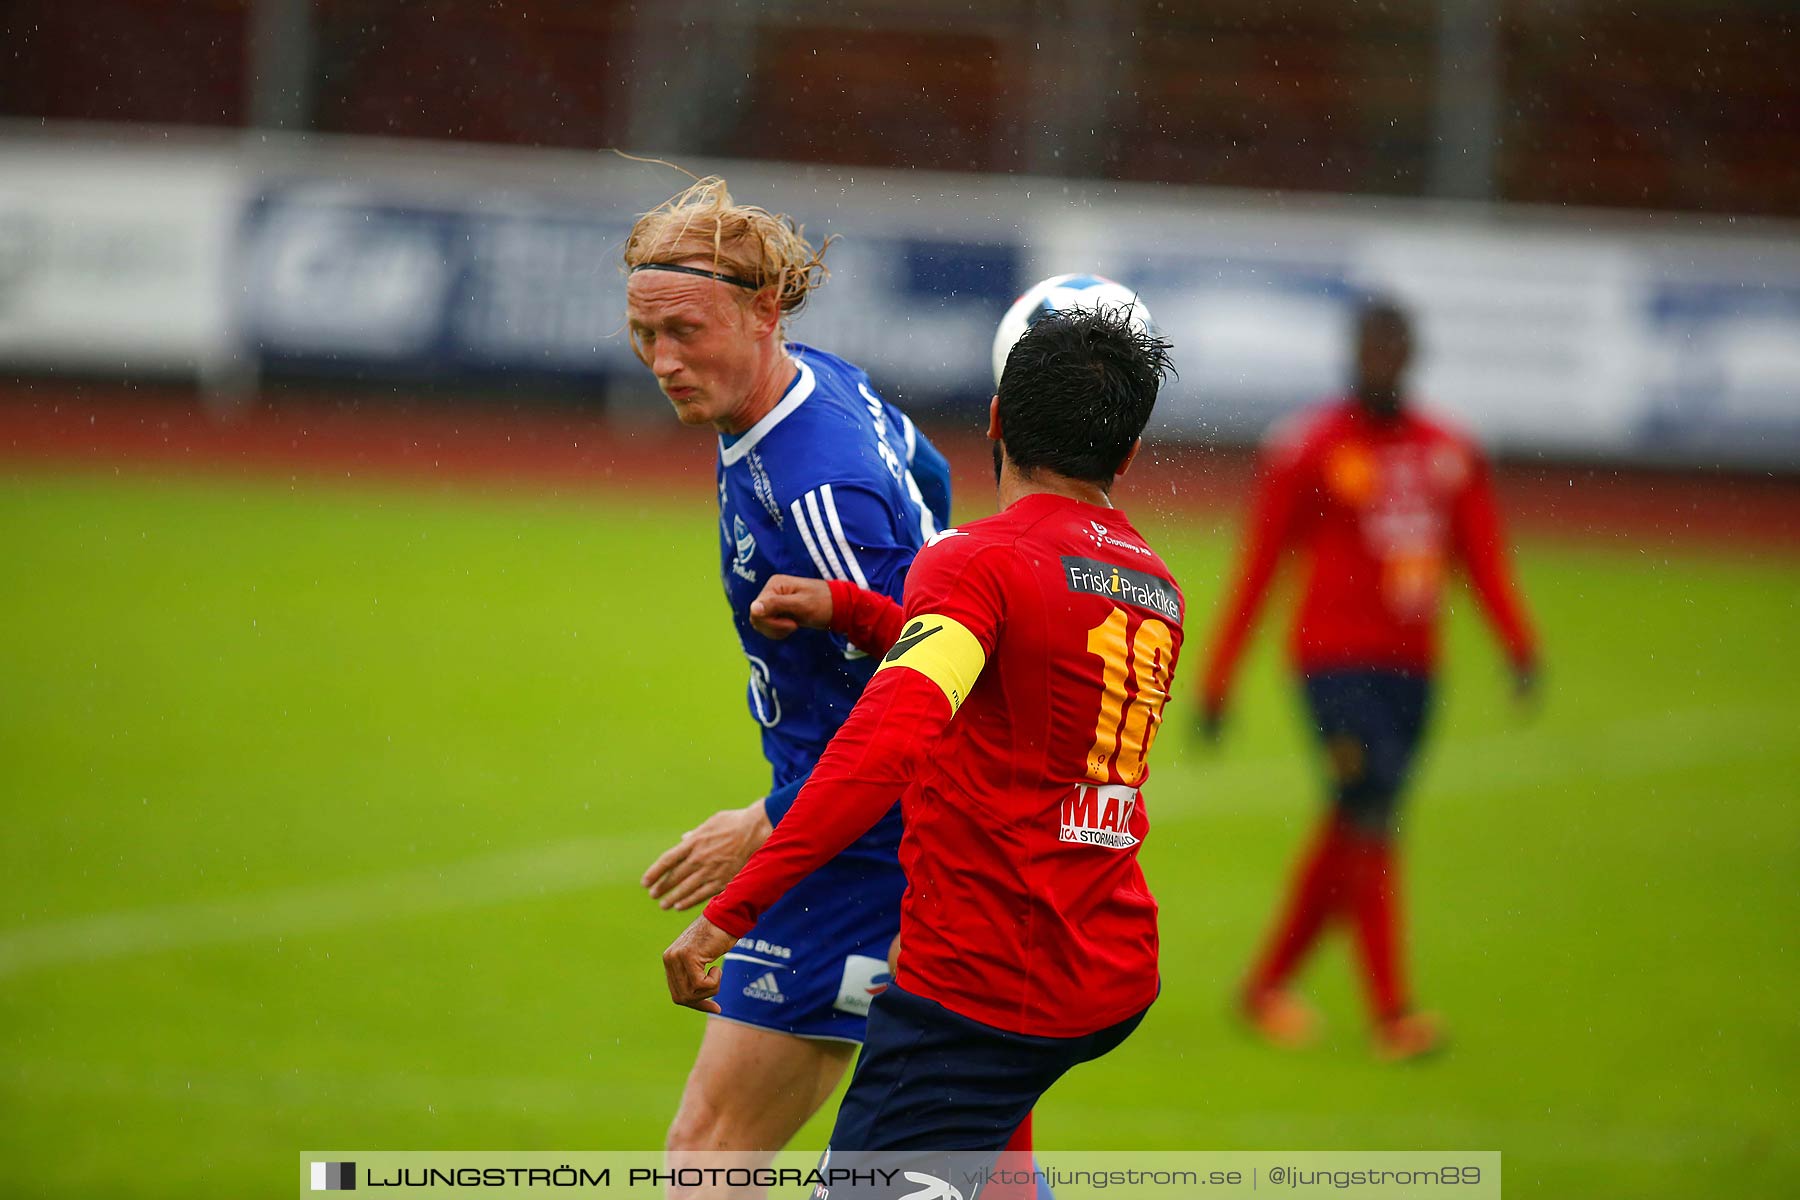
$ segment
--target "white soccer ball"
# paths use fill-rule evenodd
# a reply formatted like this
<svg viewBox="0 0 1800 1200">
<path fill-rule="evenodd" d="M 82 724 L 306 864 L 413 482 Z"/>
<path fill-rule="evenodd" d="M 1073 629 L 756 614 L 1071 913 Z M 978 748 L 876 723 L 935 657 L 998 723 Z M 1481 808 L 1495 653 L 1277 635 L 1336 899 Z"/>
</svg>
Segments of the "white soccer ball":
<svg viewBox="0 0 1800 1200">
<path fill-rule="evenodd" d="M 1134 291 L 1110 279 L 1093 274 L 1064 274 L 1042 280 L 1023 293 L 1003 317 L 996 332 L 992 353 L 992 363 L 997 387 L 1011 349 L 1030 327 L 1047 314 L 1061 311 L 1104 308 L 1128 313 L 1132 323 L 1147 332 L 1155 333 L 1156 328 L 1148 310 Z"/>
</svg>

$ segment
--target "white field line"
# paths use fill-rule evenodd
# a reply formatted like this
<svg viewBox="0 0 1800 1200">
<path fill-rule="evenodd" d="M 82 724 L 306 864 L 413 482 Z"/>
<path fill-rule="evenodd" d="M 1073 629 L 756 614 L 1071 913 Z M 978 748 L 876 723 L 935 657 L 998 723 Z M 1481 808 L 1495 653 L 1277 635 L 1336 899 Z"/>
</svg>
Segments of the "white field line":
<svg viewBox="0 0 1800 1200">
<path fill-rule="evenodd" d="M 1666 772 L 1746 759 L 1789 742 L 1793 714 L 1761 708 L 1709 709 L 1665 713 L 1570 731 L 1527 728 L 1428 744 L 1418 784 L 1429 801 L 1554 786 L 1579 795 L 1583 780 L 1641 778 Z M 1148 793 L 1153 817 L 1197 817 L 1212 813 L 1243 813 L 1292 804 L 1296 776 L 1315 792 L 1317 768 L 1305 758 L 1294 756 L 1230 762 L 1189 755 L 1177 784 L 1166 775 L 1160 785 L 1153 774 Z"/>
<path fill-rule="evenodd" d="M 573 840 L 438 866 L 200 902 L 82 916 L 0 933 L 0 979 L 33 970 L 204 946 L 259 941 L 367 923 L 454 912 L 633 881 L 669 838 L 641 837 Z"/>
<path fill-rule="evenodd" d="M 380 876 L 196 903 L 96 914 L 0 933 L 0 979 L 33 970 L 181 949 L 256 941 L 372 922 L 451 912 L 632 881 L 668 839 L 647 835 L 626 839 L 583 839 Z M 1550 734 L 1527 729 L 1443 743 L 1428 764 L 1428 791 L 1438 798 L 1556 785 L 1579 791 L 1582 778 L 1631 778 L 1741 758 L 1784 742 L 1785 714 L 1764 709 L 1703 710 L 1638 718 L 1576 733 Z M 1199 817 L 1211 813 L 1254 811 L 1291 801 L 1292 758 L 1187 767 L 1198 788 L 1164 787 L 1152 794 L 1156 812 L 1163 817 Z"/>
</svg>

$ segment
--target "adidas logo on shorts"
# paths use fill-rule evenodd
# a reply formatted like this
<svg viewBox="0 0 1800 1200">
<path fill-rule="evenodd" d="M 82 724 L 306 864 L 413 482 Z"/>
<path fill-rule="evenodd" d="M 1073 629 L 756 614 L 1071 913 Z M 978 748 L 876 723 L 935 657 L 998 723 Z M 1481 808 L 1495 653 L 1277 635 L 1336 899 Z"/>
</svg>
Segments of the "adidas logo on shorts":
<svg viewBox="0 0 1800 1200">
<path fill-rule="evenodd" d="M 766 973 L 743 988 L 743 994 L 747 997 L 774 1003 L 785 1003 L 785 998 L 779 989 L 772 971 Z"/>
</svg>

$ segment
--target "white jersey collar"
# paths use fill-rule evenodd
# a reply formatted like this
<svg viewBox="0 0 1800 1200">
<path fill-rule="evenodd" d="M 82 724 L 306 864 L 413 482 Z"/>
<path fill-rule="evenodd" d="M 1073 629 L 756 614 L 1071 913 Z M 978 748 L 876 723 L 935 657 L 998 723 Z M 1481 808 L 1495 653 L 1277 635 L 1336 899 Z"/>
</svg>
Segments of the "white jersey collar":
<svg viewBox="0 0 1800 1200">
<path fill-rule="evenodd" d="M 720 437 L 720 457 L 724 466 L 730 467 L 750 453 L 760 441 L 809 397 L 815 386 L 815 377 L 810 367 L 800 358 L 791 358 L 798 370 L 797 377 L 779 403 L 734 442 L 729 445 Z"/>
</svg>

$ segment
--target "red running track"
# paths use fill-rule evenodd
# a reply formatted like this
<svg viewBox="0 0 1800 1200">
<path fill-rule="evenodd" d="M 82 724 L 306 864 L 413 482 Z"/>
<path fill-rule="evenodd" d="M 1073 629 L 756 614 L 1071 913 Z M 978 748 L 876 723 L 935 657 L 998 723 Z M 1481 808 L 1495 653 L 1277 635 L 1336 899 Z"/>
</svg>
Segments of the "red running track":
<svg viewBox="0 0 1800 1200">
<path fill-rule="evenodd" d="M 99 466 L 148 472 L 225 473 L 364 482 L 549 489 L 564 492 L 656 489 L 709 495 L 714 456 L 710 437 L 655 418 L 611 419 L 591 413 L 368 401 L 353 404 L 286 395 L 226 417 L 213 416 L 191 393 L 56 383 L 15 384 L 0 390 L 0 458 L 14 471 Z M 1518 532 L 1561 540 L 1800 557 L 1800 476 L 1507 464 L 1497 473 L 1505 512 Z M 1173 519 L 1193 519 L 1216 527 L 1236 521 L 1251 477 L 1251 459 L 1242 450 L 1169 445 L 1149 448 L 1119 491 L 1120 503 Z M 978 434 L 936 427 L 929 430 L 952 461 L 960 515 L 986 511 L 992 471 L 986 442 Z"/>
</svg>

